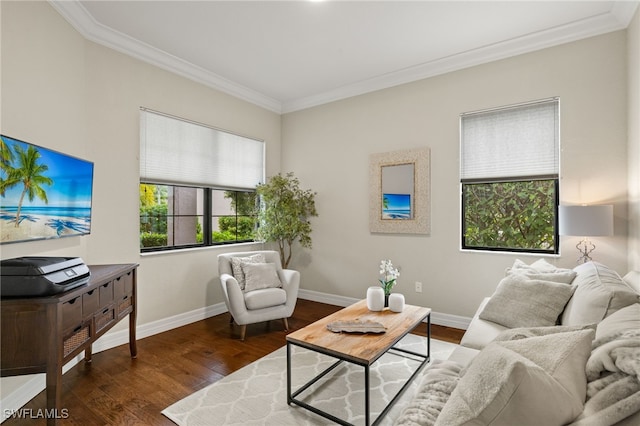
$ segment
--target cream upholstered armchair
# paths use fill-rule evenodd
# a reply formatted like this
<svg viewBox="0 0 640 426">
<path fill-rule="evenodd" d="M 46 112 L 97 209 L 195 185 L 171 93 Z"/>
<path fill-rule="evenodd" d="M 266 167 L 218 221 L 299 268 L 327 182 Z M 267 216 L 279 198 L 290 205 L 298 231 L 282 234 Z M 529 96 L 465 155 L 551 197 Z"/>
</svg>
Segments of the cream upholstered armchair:
<svg viewBox="0 0 640 426">
<path fill-rule="evenodd" d="M 253 251 L 247 252 L 226 253 L 218 255 L 218 267 L 225 303 L 231 315 L 231 321 L 241 326 L 241 341 L 245 338 L 247 324 L 282 319 L 286 331 L 288 327 L 288 319 L 293 313 L 298 295 L 300 276 L 299 272 L 282 268 L 279 254 L 275 251 Z"/>
</svg>

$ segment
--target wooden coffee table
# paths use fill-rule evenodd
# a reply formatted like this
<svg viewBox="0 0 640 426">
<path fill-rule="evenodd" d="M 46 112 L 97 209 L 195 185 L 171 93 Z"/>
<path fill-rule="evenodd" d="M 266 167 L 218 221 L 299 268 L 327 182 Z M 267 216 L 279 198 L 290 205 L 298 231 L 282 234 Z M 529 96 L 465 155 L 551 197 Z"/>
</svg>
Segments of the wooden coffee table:
<svg viewBox="0 0 640 426">
<path fill-rule="evenodd" d="M 351 425 L 346 421 L 295 398 L 343 362 L 349 362 L 364 367 L 365 415 L 365 422 L 367 426 L 371 424 L 370 401 L 370 366 L 391 349 L 410 354 L 422 360 L 416 370 L 374 421 L 373 425 L 378 424 L 423 367 L 430 359 L 430 319 L 431 309 L 406 304 L 402 313 L 395 313 L 388 309 L 378 312 L 369 311 L 365 299 L 311 324 L 286 336 L 287 346 L 287 403 L 300 406 L 342 425 Z M 326 355 L 337 358 L 337 362 L 326 369 L 310 381 L 292 393 L 291 381 L 291 345 L 299 346 Z M 335 333 L 327 330 L 327 324 L 337 321 L 355 321 L 377 321 L 386 327 L 386 333 L 372 334 Z M 395 347 L 400 340 L 425 320 L 427 320 L 427 341 L 426 355 Z"/>
</svg>

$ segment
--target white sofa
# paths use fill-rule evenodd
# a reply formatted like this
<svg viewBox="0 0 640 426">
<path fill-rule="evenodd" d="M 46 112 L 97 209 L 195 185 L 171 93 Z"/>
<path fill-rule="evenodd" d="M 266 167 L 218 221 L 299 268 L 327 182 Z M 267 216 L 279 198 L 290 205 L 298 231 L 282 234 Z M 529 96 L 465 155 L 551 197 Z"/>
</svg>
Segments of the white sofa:
<svg viewBox="0 0 640 426">
<path fill-rule="evenodd" d="M 464 335 L 460 344 L 446 361 L 436 361 L 425 370 L 417 394 L 403 411 L 396 424 L 405 426 L 424 425 L 449 426 L 462 425 L 547 426 L 571 424 L 577 426 L 640 425 L 640 273 L 634 270 L 621 278 L 616 272 L 599 263 L 591 262 L 578 266 L 572 270 L 556 268 L 542 259 L 529 265 L 518 260 L 506 272 L 493 295 L 483 300 Z"/>
</svg>

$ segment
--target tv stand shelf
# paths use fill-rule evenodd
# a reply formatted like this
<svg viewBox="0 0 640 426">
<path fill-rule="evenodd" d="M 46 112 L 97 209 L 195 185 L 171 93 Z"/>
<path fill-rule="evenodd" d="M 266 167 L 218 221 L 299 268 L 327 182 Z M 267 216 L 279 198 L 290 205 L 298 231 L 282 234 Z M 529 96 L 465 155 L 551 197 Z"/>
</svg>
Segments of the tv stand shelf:
<svg viewBox="0 0 640 426">
<path fill-rule="evenodd" d="M 91 275 L 88 284 L 52 296 L 28 298 L 2 298 L 1 305 L 0 377 L 46 372 L 46 389 L 47 403 L 48 425 L 57 425 L 61 415 L 62 368 L 65 364 L 84 350 L 85 362 L 90 363 L 93 343 L 122 319 L 129 316 L 129 345 L 131 357 L 135 358 L 137 354 L 136 342 L 137 284 L 137 264 L 89 265 Z"/>
</svg>

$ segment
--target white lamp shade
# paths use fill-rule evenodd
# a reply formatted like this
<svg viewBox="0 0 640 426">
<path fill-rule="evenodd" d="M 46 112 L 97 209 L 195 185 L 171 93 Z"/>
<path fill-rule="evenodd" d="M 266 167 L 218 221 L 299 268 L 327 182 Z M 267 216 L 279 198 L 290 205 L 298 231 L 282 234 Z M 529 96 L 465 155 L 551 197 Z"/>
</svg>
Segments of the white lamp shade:
<svg viewBox="0 0 640 426">
<path fill-rule="evenodd" d="M 585 206 L 577 205 L 575 206 L 560 206 L 559 211 L 559 231 L 560 235 L 589 237 L 592 236 L 609 236 L 613 235 L 613 205 L 595 205 Z"/>
</svg>

